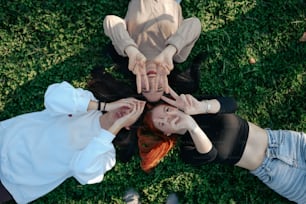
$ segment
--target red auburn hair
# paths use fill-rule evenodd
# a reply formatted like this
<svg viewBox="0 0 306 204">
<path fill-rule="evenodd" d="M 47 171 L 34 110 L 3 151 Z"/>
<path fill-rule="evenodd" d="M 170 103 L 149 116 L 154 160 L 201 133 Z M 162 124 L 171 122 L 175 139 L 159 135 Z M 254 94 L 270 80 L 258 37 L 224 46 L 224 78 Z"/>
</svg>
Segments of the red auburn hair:
<svg viewBox="0 0 306 204">
<path fill-rule="evenodd" d="M 144 126 L 138 128 L 137 133 L 138 139 L 138 143 L 139 151 L 141 159 L 141 167 L 145 172 L 149 173 L 153 168 L 157 166 L 160 161 L 172 148 L 175 145 L 177 137 L 173 135 L 169 137 L 155 127 L 152 118 L 152 112 L 153 108 L 146 112 L 143 121 Z"/>
</svg>

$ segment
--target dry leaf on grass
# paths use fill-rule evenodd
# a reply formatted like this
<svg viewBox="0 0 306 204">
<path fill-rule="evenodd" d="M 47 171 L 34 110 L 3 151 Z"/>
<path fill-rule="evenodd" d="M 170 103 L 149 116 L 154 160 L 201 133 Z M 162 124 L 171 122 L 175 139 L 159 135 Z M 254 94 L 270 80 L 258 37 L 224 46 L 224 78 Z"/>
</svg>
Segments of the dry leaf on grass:
<svg viewBox="0 0 306 204">
<path fill-rule="evenodd" d="M 306 32 L 304 32 L 303 35 L 299 40 L 301 42 L 306 42 Z"/>
</svg>

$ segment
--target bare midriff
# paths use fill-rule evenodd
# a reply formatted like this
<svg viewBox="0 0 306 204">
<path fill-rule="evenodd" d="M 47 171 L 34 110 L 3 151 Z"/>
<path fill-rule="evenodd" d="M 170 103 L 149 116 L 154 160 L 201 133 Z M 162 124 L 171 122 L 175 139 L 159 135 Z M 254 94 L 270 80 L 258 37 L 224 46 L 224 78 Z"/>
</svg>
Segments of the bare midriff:
<svg viewBox="0 0 306 204">
<path fill-rule="evenodd" d="M 252 123 L 248 122 L 249 126 L 249 134 L 245 149 L 241 158 L 238 163 L 235 164 L 235 165 L 249 170 L 253 170 L 259 167 L 262 163 L 265 157 L 266 151 L 268 144 L 268 139 L 267 130 L 263 129 Z"/>
</svg>

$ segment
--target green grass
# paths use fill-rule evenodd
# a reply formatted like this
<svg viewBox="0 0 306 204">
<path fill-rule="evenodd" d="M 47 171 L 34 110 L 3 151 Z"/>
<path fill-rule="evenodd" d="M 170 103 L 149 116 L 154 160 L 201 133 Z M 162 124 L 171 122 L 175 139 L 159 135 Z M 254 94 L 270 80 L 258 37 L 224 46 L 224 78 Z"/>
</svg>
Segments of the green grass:
<svg viewBox="0 0 306 204">
<path fill-rule="evenodd" d="M 273 129 L 287 129 L 306 131 L 306 108 L 305 104 L 306 94 L 305 80 L 306 72 L 306 44 L 298 41 L 306 28 L 305 0 L 239 0 L 182 0 L 184 17 L 196 16 L 202 21 L 202 33 L 189 58 L 179 68 L 186 68 L 196 54 L 205 49 L 210 54 L 202 67 L 201 86 L 201 93 L 232 96 L 236 98 L 240 106 L 238 113 L 243 117 L 263 127 L 269 127 Z M 109 0 L 67 1 L 56 0 L 40 1 L 21 0 L 17 1 L 1 1 L 0 12 L 0 121 L 23 113 L 41 110 L 43 106 L 43 94 L 49 84 L 66 80 L 76 86 L 85 88 L 91 68 L 97 64 L 103 64 L 107 67 L 111 67 L 111 62 L 102 53 L 103 47 L 110 41 L 104 34 L 102 25 L 105 15 L 110 14 L 124 16 L 128 4 L 127 0 L 107 1 Z M 226 203 L 230 204 L 251 203 L 290 203 L 285 199 L 279 196 L 245 170 L 235 167 L 212 164 L 197 168 L 193 168 L 182 163 L 178 157 L 178 149 L 174 148 L 170 153 L 150 175 L 140 171 L 138 155 L 134 157 L 131 163 L 125 164 L 118 162 L 112 171 L 107 173 L 103 182 L 99 184 L 82 186 L 73 179 L 69 179 L 52 192 L 32 203 L 122 203 L 123 191 L 132 186 L 140 192 L 143 203 L 163 203 L 168 193 L 177 192 L 181 203 Z M 249 56 L 257 59 L 255 64 L 248 64 Z"/>
</svg>

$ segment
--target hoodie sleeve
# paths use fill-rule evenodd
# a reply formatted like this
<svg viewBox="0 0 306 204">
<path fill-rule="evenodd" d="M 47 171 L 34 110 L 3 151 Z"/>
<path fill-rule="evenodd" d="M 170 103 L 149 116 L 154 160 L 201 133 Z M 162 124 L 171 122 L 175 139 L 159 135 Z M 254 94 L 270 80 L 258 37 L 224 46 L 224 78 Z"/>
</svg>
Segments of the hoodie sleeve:
<svg viewBox="0 0 306 204">
<path fill-rule="evenodd" d="M 83 113 L 87 112 L 88 105 L 91 99 L 92 100 L 96 100 L 91 92 L 80 88 L 75 88 L 70 84 L 69 83 L 64 81 L 65 82 L 50 85 L 47 89 L 45 96 L 44 104 L 47 111 L 48 110 L 52 115 L 69 114 L 74 114 Z"/>
</svg>

